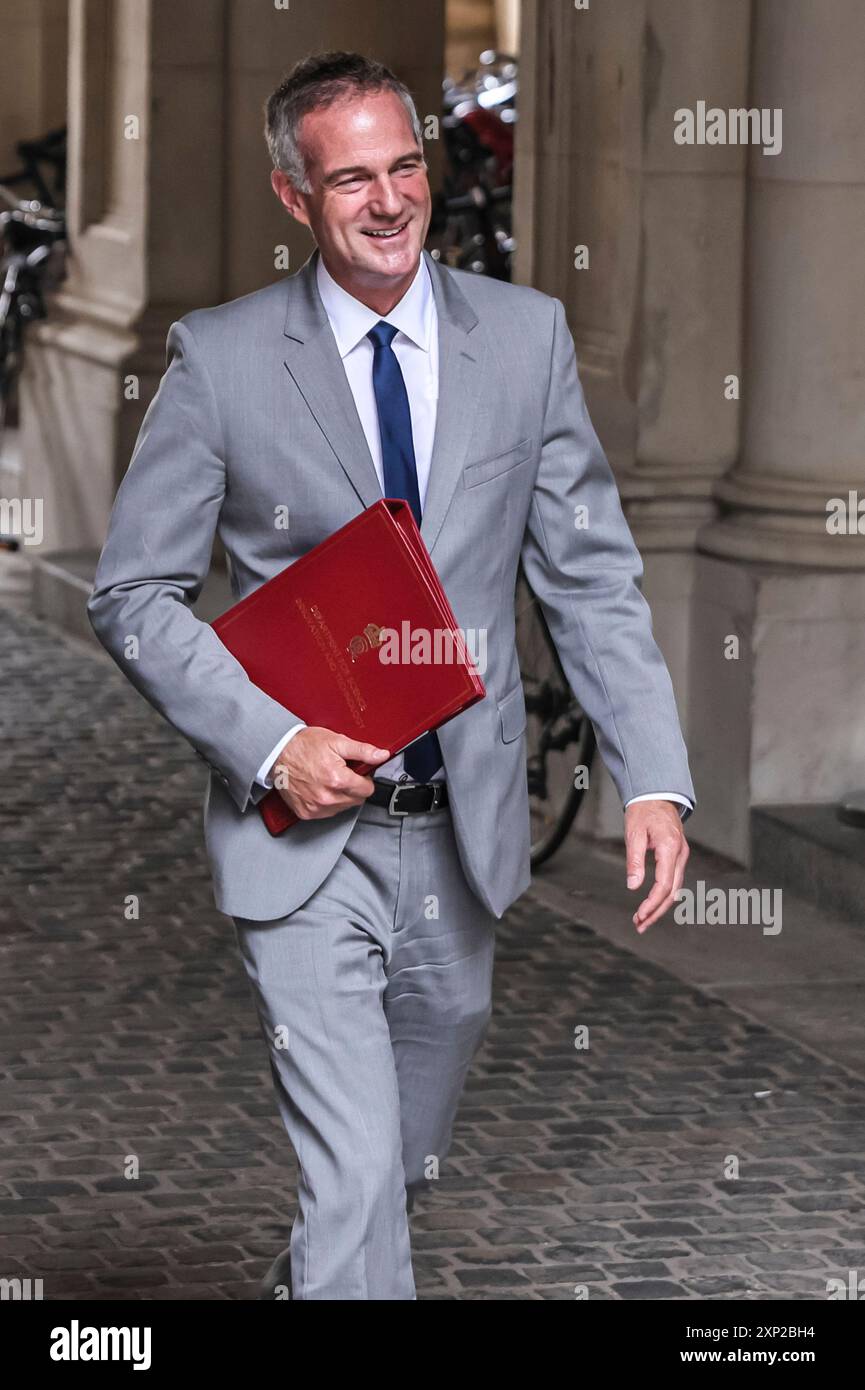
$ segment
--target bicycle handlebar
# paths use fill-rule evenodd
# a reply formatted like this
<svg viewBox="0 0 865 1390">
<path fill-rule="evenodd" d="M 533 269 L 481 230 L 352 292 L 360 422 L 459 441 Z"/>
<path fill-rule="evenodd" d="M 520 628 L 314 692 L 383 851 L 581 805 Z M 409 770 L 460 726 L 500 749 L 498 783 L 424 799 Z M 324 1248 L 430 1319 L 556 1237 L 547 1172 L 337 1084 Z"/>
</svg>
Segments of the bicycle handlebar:
<svg viewBox="0 0 865 1390">
<path fill-rule="evenodd" d="M 50 230 L 63 223 L 64 217 L 62 211 L 51 206 L 47 206 L 37 199 L 19 199 L 7 185 L 0 182 L 0 199 L 8 205 L 12 214 L 18 214 L 31 225 L 38 226 L 44 230 Z"/>
<path fill-rule="evenodd" d="M 475 210 L 486 207 L 491 203 L 499 203 L 507 201 L 512 195 L 512 190 L 508 185 L 500 188 L 488 189 L 478 185 L 467 194 L 445 198 L 445 204 L 447 211 L 462 211 Z"/>
</svg>

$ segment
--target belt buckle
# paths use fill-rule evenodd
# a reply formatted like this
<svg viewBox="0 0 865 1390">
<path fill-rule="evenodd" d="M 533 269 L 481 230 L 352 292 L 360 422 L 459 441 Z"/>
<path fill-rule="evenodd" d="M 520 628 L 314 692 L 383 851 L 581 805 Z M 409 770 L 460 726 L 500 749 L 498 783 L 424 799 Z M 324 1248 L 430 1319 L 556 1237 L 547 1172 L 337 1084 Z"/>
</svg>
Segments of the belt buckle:
<svg viewBox="0 0 865 1390">
<path fill-rule="evenodd" d="M 399 810 L 396 806 L 396 800 L 400 792 L 403 788 L 403 784 L 396 784 L 393 789 L 387 809 L 389 814 L 393 816 L 406 816 L 410 813 L 406 810 Z"/>
</svg>

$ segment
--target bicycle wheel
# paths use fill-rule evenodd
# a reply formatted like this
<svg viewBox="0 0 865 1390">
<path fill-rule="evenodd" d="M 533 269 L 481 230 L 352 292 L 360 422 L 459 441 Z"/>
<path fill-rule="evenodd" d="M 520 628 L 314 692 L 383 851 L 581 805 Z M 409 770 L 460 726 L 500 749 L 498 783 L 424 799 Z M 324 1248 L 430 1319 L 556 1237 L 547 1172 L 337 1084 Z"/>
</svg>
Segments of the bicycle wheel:
<svg viewBox="0 0 865 1390">
<path fill-rule="evenodd" d="M 20 326 L 0 301 L 0 444 L 6 428 L 15 428 L 18 424 L 17 401 L 17 385 L 20 368 Z"/>
<path fill-rule="evenodd" d="M 534 869 L 548 860 L 560 846 L 572 825 L 583 798 L 596 747 L 594 729 L 569 686 L 540 606 L 520 570 L 516 591 L 516 642 L 525 695 L 527 718 L 527 769 L 531 822 L 531 862 Z"/>
</svg>

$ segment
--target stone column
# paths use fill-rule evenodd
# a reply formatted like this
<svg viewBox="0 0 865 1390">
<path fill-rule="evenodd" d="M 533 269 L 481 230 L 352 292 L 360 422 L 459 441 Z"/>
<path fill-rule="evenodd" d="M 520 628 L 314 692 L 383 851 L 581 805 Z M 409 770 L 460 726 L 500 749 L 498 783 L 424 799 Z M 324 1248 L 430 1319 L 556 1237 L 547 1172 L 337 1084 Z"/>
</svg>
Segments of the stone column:
<svg viewBox="0 0 865 1390">
<path fill-rule="evenodd" d="M 45 547 L 55 552 L 100 547 L 116 487 L 128 462 L 141 418 L 164 367 L 164 337 L 171 320 L 195 305 L 219 299 L 222 281 L 224 0 L 190 0 L 179 7 L 164 0 L 70 0 L 68 217 L 70 246 L 69 273 L 48 321 L 38 327 L 28 348 L 22 403 L 22 444 L 30 494 L 44 499 Z"/>
<path fill-rule="evenodd" d="M 782 111 L 782 152 L 773 156 L 751 149 L 748 188 L 747 333 L 743 382 L 743 448 L 734 468 L 715 488 L 724 512 L 699 537 L 701 556 L 695 593 L 691 668 L 693 775 L 706 800 L 699 826 L 700 841 L 747 863 L 751 856 L 750 809 L 761 805 L 831 803 L 862 785 L 865 756 L 862 691 L 865 686 L 865 533 L 831 534 L 827 529 L 827 501 L 865 496 L 865 285 L 861 271 L 865 200 L 865 92 L 859 71 L 865 46 L 865 9 L 854 0 L 839 0 L 830 13 L 816 0 L 755 0 L 751 107 Z"/>
<path fill-rule="evenodd" d="M 740 426 L 738 398 L 725 394 L 725 379 L 741 375 L 742 300 L 746 149 L 736 146 L 675 143 L 676 111 L 695 109 L 698 101 L 724 109 L 744 104 L 747 92 L 750 0 L 714 0 L 684 9 L 674 0 L 648 0 L 642 44 L 642 132 L 636 157 L 623 173 L 639 218 L 633 275 L 630 330 L 622 365 L 627 394 L 636 404 L 636 435 L 633 461 L 618 477 L 630 521 L 642 551 L 682 552 L 693 547 L 699 527 L 714 516 L 713 486 L 737 458 Z"/>
<path fill-rule="evenodd" d="M 521 0 L 495 0 L 495 45 L 498 50 L 510 54 L 519 55 L 519 36 Z"/>
<path fill-rule="evenodd" d="M 674 143 L 675 111 L 703 99 L 719 105 L 738 105 L 747 87 L 748 0 L 713 0 L 683 9 L 675 0 L 632 0 L 610 7 L 548 6 L 529 0 L 523 12 L 523 55 L 517 161 L 517 278 L 554 294 L 565 302 L 593 417 L 615 468 L 642 548 L 687 549 L 709 515 L 713 481 L 727 470 L 738 452 L 738 404 L 724 399 L 724 376 L 740 370 L 745 150 Z M 589 267 L 575 269 L 575 247 L 586 246 Z"/>
<path fill-rule="evenodd" d="M 656 636 L 670 666 L 683 723 L 688 719 L 690 600 L 694 582 L 694 547 L 699 528 L 714 516 L 713 487 L 738 453 L 739 404 L 725 399 L 724 378 L 740 372 L 745 150 L 674 142 L 675 112 L 700 100 L 720 106 L 741 105 L 747 90 L 749 0 L 706 0 L 698 6 L 683 6 L 675 0 L 627 0 L 614 6 L 552 5 L 526 0 L 523 12 L 520 110 L 516 170 L 517 277 L 564 300 L 590 411 L 617 478 L 626 512 L 645 561 L 644 590 L 652 606 Z M 617 833 L 621 823 L 617 798 L 607 776 L 600 773 L 596 796 L 588 801 L 580 822 L 606 834 Z M 587 248 L 588 268 L 574 267 L 577 247 Z"/>
<path fill-rule="evenodd" d="M 701 549 L 713 555 L 810 568 L 865 570 L 865 277 L 861 271 L 865 221 L 865 92 L 861 72 L 865 46 L 865 7 L 857 0 L 836 0 L 829 10 L 815 0 L 755 0 L 751 107 L 782 110 L 783 150 L 773 157 L 751 148 L 748 192 L 747 363 L 744 378 L 744 428 L 742 453 L 734 469 L 716 489 L 725 515 L 701 537 Z M 827 501 L 858 488 L 863 503 L 862 534 L 833 535 L 826 532 Z"/>
</svg>

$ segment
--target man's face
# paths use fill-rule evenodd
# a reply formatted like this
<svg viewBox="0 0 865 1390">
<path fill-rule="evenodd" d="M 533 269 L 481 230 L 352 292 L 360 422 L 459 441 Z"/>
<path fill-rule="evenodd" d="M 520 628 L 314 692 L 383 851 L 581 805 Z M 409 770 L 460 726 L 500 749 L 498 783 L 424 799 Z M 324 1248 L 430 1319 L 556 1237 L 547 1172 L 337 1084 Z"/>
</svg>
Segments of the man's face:
<svg viewBox="0 0 865 1390">
<path fill-rule="evenodd" d="M 342 285 L 381 291 L 397 285 L 415 272 L 431 217 L 431 198 L 423 153 L 414 140 L 408 113 L 396 93 L 386 91 L 341 99 L 328 107 L 308 113 L 300 123 L 299 139 L 312 192 L 300 194 L 282 173 L 273 172 L 274 189 L 291 214 L 310 227 L 329 271 Z"/>
</svg>

